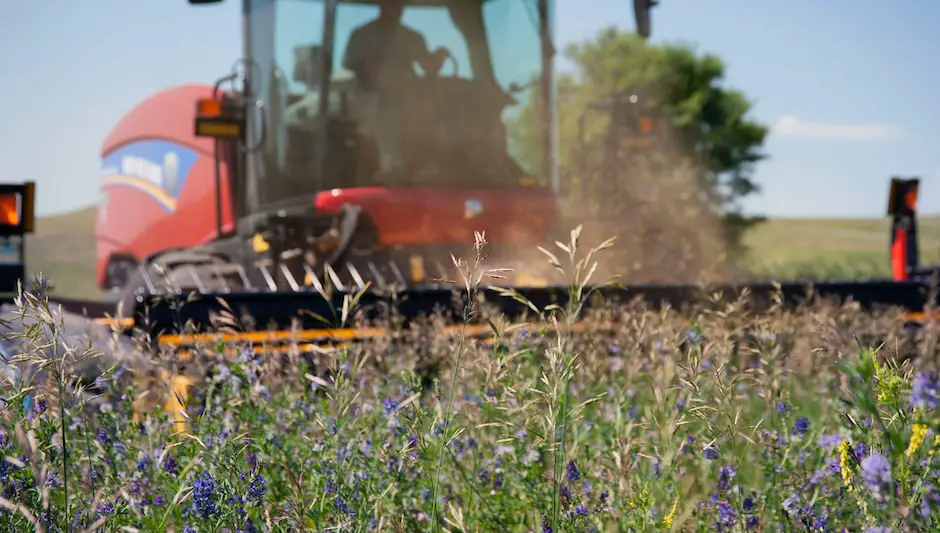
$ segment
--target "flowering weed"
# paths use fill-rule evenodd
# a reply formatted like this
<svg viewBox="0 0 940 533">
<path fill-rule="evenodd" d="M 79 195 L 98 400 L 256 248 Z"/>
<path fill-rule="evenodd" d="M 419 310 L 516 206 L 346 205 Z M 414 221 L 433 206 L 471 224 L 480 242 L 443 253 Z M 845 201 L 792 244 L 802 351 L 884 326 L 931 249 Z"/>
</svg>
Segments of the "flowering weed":
<svg viewBox="0 0 940 533">
<path fill-rule="evenodd" d="M 59 348 L 57 316 L 40 297 L 24 295 L 19 307 L 40 325 L 26 332 L 6 382 L 0 420 L 0 531 L 119 531 L 126 526 L 141 531 L 462 531 L 466 532 L 671 531 L 919 531 L 935 529 L 940 493 L 937 451 L 940 444 L 939 380 L 927 364 L 914 364 L 883 347 L 899 345 L 903 332 L 894 315 L 820 304 L 798 310 L 770 309 L 756 316 L 740 305 L 703 305 L 689 310 L 653 310 L 624 302 L 582 311 L 592 281 L 592 252 L 578 256 L 578 232 L 562 247 L 568 266 L 547 250 L 550 262 L 571 275 L 572 303 L 566 308 L 533 308 L 530 322 L 511 326 L 482 307 L 468 306 L 465 320 L 491 324 L 493 339 L 444 336 L 437 319 L 395 331 L 395 342 L 383 339 L 308 354 L 256 351 L 242 345 L 232 358 L 216 346 L 188 370 L 199 382 L 180 413 L 162 412 L 162 399 L 148 400 L 154 409 L 143 419 L 133 417 L 142 394 L 159 394 L 160 387 L 138 388 L 141 360 L 153 359 L 167 371 L 179 372 L 180 361 L 158 355 L 116 365 L 102 360 L 91 378 L 76 371 L 76 365 L 101 357 L 89 347 Z M 464 292 L 472 297 L 487 274 L 471 261 Z M 859 348 L 859 332 L 878 332 L 881 349 Z M 354 311 L 344 308 L 342 320 L 355 320 Z M 575 332 L 575 320 L 590 326 Z"/>
</svg>

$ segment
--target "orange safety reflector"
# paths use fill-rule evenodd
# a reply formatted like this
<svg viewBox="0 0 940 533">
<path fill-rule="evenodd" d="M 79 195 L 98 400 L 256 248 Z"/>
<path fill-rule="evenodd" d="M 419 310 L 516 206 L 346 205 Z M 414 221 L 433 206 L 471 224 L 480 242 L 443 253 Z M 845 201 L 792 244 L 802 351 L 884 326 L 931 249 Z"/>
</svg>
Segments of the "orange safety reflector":
<svg viewBox="0 0 940 533">
<path fill-rule="evenodd" d="M 2 217 L 2 224 L 9 226 L 16 226 L 20 224 L 19 194 L 13 193 L 6 194 L 0 195 L 0 217 Z"/>
<path fill-rule="evenodd" d="M 924 312 L 906 312 L 901 315 L 906 319 L 916 321 L 935 320 L 940 319 L 940 313 L 932 313 L 928 314 Z"/>
<path fill-rule="evenodd" d="M 653 131 L 653 120 L 648 117 L 643 117 L 639 119 L 639 131 L 642 133 L 649 133 Z"/>
<path fill-rule="evenodd" d="M 891 263 L 893 279 L 897 281 L 905 281 L 908 279 L 907 264 L 907 234 L 903 228 L 898 228 L 895 233 L 895 240 L 891 248 Z"/>
<path fill-rule="evenodd" d="M 222 114 L 222 104 L 220 99 L 212 98 L 204 98 L 197 101 L 197 115 L 201 117 L 220 117 Z"/>
</svg>

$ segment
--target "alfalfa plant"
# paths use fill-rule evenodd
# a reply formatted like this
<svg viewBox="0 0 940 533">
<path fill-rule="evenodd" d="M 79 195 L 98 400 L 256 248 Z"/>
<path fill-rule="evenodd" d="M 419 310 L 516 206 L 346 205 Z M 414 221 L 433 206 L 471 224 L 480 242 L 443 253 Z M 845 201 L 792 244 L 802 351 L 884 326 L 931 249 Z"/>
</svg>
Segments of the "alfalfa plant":
<svg viewBox="0 0 940 533">
<path fill-rule="evenodd" d="M 5 341 L 11 341 L 20 347 L 21 351 L 13 355 L 7 363 L 12 375 L 14 392 L 8 399 L 7 408 L 15 407 L 18 402 L 26 412 L 31 410 L 34 404 L 38 406 L 52 405 L 58 407 L 58 443 L 51 435 L 51 447 L 37 445 L 34 429 L 24 430 L 22 424 L 17 424 L 17 433 L 22 447 L 39 460 L 31 465 L 43 465 L 43 472 L 34 473 L 41 480 L 55 473 L 46 471 L 55 467 L 41 456 L 48 454 L 58 455 L 62 479 L 62 523 L 67 524 L 71 514 L 69 480 L 70 461 L 67 428 L 70 410 L 84 414 L 87 399 L 86 386 L 75 372 L 75 366 L 98 357 L 100 353 L 93 349 L 90 342 L 85 346 L 69 346 L 66 341 L 63 316 L 51 310 L 45 283 L 40 275 L 33 283 L 31 290 L 26 290 L 19 284 L 15 303 L 18 313 L 17 319 L 24 327 L 23 331 L 12 331 L 5 334 Z M 47 484 L 41 494 L 41 502 L 49 524 L 54 522 L 51 489 Z M 42 522 L 32 520 L 23 512 L 24 506 L 2 499 L 0 505 L 18 511 L 40 531 Z"/>
<path fill-rule="evenodd" d="M 545 402 L 545 415 L 542 419 L 542 437 L 551 442 L 548 447 L 552 457 L 552 481 L 551 528 L 559 531 L 561 524 L 560 489 L 566 463 L 567 430 L 571 424 L 576 422 L 586 406 L 599 400 L 601 396 L 590 398 L 571 408 L 570 403 L 571 384 L 578 369 L 579 354 L 576 350 L 572 330 L 587 302 L 600 288 L 611 285 L 616 278 L 611 278 L 592 285 L 592 279 L 598 268 L 597 255 L 613 246 L 615 238 L 608 239 L 579 258 L 578 254 L 582 228 L 578 226 L 571 231 L 568 243 L 556 241 L 555 246 L 566 255 L 567 268 L 552 251 L 539 246 L 539 251 L 546 256 L 551 266 L 568 281 L 568 298 L 564 305 L 551 304 L 541 309 L 512 288 L 490 287 L 495 291 L 506 297 L 514 299 L 530 308 L 554 334 L 555 341 L 547 350 L 547 369 L 541 371 L 539 382 L 541 386 L 532 391 Z"/>
</svg>

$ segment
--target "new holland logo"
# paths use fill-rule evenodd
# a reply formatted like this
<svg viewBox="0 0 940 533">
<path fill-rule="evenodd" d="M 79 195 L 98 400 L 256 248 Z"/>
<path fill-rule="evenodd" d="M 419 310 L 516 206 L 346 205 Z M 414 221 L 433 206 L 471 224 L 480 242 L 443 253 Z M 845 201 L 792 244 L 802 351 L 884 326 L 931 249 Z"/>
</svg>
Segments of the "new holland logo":
<svg viewBox="0 0 940 533">
<path fill-rule="evenodd" d="M 476 217 L 483 213 L 483 203 L 478 199 L 469 199 L 465 201 L 465 206 L 464 215 L 465 219 L 471 219 Z"/>
<path fill-rule="evenodd" d="M 102 161 L 102 184 L 107 187 L 116 186 L 134 189 L 148 196 L 169 212 L 175 211 L 180 192 L 198 156 L 197 152 L 187 147 L 166 141 L 149 139 L 125 145 L 108 154 Z"/>
</svg>

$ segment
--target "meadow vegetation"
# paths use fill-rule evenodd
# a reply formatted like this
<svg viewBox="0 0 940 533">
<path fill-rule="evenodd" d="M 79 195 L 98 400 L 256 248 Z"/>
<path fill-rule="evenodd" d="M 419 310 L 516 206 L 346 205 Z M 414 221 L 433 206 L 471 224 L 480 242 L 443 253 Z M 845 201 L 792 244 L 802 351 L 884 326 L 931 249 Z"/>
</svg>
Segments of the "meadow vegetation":
<svg viewBox="0 0 940 533">
<path fill-rule="evenodd" d="M 622 304 L 580 310 L 598 251 L 579 253 L 573 242 L 552 252 L 552 263 L 565 270 L 574 301 L 563 308 L 535 309 L 526 324 L 509 324 L 483 307 L 468 306 L 464 322 L 490 325 L 490 338 L 443 334 L 438 320 L 395 330 L 394 337 L 304 352 L 235 346 L 234 355 L 220 346 L 204 345 L 205 355 L 186 362 L 168 351 L 149 354 L 133 365 L 107 358 L 106 350 L 60 343 L 62 325 L 42 292 L 23 292 L 18 303 L 22 317 L 36 324 L 16 339 L 21 348 L 5 356 L 20 373 L 8 373 L 0 419 L 0 529 L 11 531 L 449 531 L 453 532 L 688 531 L 922 531 L 934 528 L 938 502 L 938 380 L 934 370 L 936 333 L 931 326 L 911 335 L 896 311 L 864 312 L 852 306 L 818 302 L 796 310 L 776 306 L 755 315 L 742 301 L 677 310 Z M 162 410 L 168 398 L 165 376 L 184 371 L 196 384 L 178 412 Z M 477 258 L 461 264 L 463 294 L 473 296 L 498 272 L 484 272 Z M 357 323 L 354 297 L 345 312 L 338 310 L 339 326 Z M 95 378 L 75 369 L 92 361 L 99 367 Z M 151 406 L 141 419 L 134 409 Z"/>
</svg>

